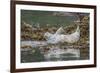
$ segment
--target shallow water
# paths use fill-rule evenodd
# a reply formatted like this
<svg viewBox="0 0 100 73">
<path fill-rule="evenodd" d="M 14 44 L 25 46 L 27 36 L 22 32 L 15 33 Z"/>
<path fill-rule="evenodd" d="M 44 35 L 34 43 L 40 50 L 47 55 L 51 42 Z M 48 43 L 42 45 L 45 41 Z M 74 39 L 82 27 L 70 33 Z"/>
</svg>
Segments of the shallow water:
<svg viewBox="0 0 100 73">
<path fill-rule="evenodd" d="M 45 41 L 21 41 L 21 46 L 26 46 L 26 45 L 30 47 L 27 47 L 21 48 L 21 62 L 26 62 L 24 63 L 29 62 L 37 62 L 52 61 L 61 61 L 76 60 L 80 60 L 81 59 L 81 55 L 80 50 L 79 48 L 68 48 L 68 46 L 66 45 L 57 44 L 55 45 L 47 44 L 47 42 Z"/>
</svg>

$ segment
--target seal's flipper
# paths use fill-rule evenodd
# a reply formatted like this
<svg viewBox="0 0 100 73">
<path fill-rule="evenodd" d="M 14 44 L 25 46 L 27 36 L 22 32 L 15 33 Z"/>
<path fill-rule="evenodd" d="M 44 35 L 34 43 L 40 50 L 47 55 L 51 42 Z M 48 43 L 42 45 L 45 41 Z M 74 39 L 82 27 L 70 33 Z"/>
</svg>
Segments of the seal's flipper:
<svg viewBox="0 0 100 73">
<path fill-rule="evenodd" d="M 65 34 L 66 33 L 62 27 L 60 27 L 56 32 L 55 34 Z"/>
</svg>

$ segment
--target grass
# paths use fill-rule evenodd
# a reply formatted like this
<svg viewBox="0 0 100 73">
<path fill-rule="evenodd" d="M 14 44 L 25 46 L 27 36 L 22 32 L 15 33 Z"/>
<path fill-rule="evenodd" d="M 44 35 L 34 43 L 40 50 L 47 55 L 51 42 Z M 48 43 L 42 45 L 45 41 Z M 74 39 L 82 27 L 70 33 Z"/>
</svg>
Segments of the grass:
<svg viewBox="0 0 100 73">
<path fill-rule="evenodd" d="M 49 27 L 53 26 L 56 27 L 64 26 L 74 23 L 71 21 L 77 20 L 77 17 L 73 16 L 54 16 L 53 13 L 55 12 L 50 11 L 52 12 L 48 11 L 33 11 L 25 10 L 21 10 L 21 20 L 25 21 L 25 22 L 30 24 L 34 26 L 37 26 L 35 25 L 40 24 L 41 27 L 45 27 L 47 25 L 45 24 L 50 24 Z"/>
</svg>

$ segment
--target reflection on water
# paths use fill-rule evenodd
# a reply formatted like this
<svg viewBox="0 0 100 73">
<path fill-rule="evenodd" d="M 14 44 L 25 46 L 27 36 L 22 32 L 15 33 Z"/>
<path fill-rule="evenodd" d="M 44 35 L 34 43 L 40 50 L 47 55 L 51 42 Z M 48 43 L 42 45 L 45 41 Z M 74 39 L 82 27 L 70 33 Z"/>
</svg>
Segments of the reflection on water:
<svg viewBox="0 0 100 73">
<path fill-rule="evenodd" d="M 59 44 L 53 45 L 49 44 L 49 45 L 44 41 L 39 42 L 37 41 L 22 41 L 21 44 L 21 62 L 36 62 L 51 61 L 62 61 L 73 60 L 77 60 L 81 59 L 80 49 L 78 48 L 74 48 L 66 46 L 68 45 L 63 45 Z"/>
<path fill-rule="evenodd" d="M 58 45 L 54 46 L 53 46 L 45 53 L 47 54 L 44 54 L 45 59 L 48 60 L 48 61 L 53 59 L 54 58 L 59 61 L 60 60 L 64 60 L 64 59 L 68 60 L 68 58 L 71 59 L 69 58 L 74 58 L 78 59 L 80 56 L 80 50 L 78 49 L 69 48 L 67 49 L 68 48 L 65 49 L 58 47 Z"/>
</svg>

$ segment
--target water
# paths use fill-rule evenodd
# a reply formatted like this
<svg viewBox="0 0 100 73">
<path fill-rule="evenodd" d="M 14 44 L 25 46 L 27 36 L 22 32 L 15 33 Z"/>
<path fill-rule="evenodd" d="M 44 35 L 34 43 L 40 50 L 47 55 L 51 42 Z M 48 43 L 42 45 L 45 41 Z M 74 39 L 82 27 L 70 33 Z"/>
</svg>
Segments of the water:
<svg viewBox="0 0 100 73">
<path fill-rule="evenodd" d="M 78 48 L 70 48 L 66 45 L 57 44 L 55 45 L 47 44 L 47 42 L 45 41 L 21 41 L 21 47 L 22 45 L 21 50 L 21 62 L 26 62 L 24 63 L 29 62 L 37 62 L 52 61 L 60 61 L 75 60 L 79 60 L 80 58 L 80 49 Z"/>
</svg>

